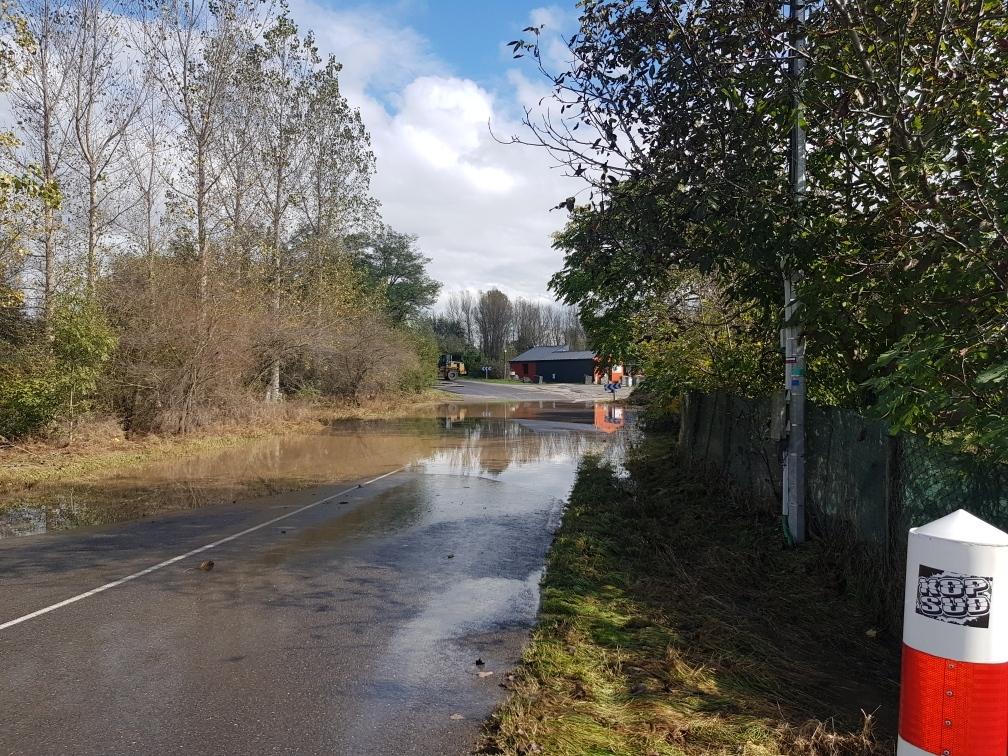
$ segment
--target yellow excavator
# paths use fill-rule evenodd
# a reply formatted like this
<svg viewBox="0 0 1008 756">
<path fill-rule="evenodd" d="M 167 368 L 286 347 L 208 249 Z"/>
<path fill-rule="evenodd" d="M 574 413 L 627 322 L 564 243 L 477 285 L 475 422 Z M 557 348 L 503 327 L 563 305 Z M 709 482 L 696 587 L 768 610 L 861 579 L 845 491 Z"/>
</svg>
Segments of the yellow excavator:
<svg viewBox="0 0 1008 756">
<path fill-rule="evenodd" d="M 453 360 L 451 354 L 442 354 L 439 359 L 438 366 L 438 374 L 440 379 L 449 381 L 454 380 L 461 375 L 468 375 L 464 363 L 458 360 Z"/>
</svg>

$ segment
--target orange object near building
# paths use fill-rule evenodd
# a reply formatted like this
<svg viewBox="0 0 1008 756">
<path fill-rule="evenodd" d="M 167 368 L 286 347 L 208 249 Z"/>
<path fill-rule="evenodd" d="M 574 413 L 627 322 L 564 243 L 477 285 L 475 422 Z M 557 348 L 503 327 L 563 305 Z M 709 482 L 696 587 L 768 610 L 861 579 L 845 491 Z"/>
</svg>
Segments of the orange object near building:
<svg viewBox="0 0 1008 756">
<path fill-rule="evenodd" d="M 622 365 L 613 366 L 608 372 L 603 371 L 596 360 L 596 364 L 594 372 L 594 382 L 599 384 L 611 382 L 617 383 L 621 382 L 624 374 L 624 369 Z"/>
<path fill-rule="evenodd" d="M 625 422 L 624 415 L 624 408 L 618 405 L 597 403 L 594 407 L 594 426 L 605 433 L 612 433 L 617 431 L 624 426 Z"/>
</svg>

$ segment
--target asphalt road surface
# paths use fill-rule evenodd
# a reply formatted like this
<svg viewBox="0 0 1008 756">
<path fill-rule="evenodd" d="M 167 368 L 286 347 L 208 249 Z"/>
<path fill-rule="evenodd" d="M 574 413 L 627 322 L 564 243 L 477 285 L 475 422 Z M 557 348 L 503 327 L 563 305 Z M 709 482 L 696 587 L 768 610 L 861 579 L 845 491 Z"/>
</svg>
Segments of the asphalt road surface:
<svg viewBox="0 0 1008 756">
<path fill-rule="evenodd" d="M 471 752 L 483 721 L 505 692 L 499 685 L 519 658 L 538 605 L 538 580 L 580 453 L 599 446 L 601 434 L 571 430 L 572 420 L 591 423 L 590 410 L 566 411 L 558 418 L 555 408 L 541 420 L 527 409 L 522 422 L 493 418 L 446 422 L 436 451 L 367 479 L 225 506 L 207 507 L 118 525 L 0 539 L 0 754 L 462 754 Z M 199 569 L 203 560 L 214 560 L 211 571 Z"/>
<path fill-rule="evenodd" d="M 486 400 L 525 401 L 529 402 L 546 401 L 581 402 L 611 400 L 611 395 L 600 385 L 549 383 L 539 384 L 515 382 L 502 383 L 469 379 L 461 379 L 451 382 L 442 382 L 438 387 L 445 391 L 456 394 L 464 399 L 477 400 Z M 618 396 L 622 399 L 629 394 L 629 389 L 619 389 Z"/>
</svg>

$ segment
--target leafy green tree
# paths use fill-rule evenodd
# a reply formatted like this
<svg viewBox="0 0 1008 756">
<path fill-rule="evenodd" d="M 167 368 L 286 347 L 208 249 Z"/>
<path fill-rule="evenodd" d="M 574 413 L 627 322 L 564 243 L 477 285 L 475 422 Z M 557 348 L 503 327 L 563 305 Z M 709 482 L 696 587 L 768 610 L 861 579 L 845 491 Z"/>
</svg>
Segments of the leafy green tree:
<svg viewBox="0 0 1008 756">
<path fill-rule="evenodd" d="M 439 353 L 461 355 L 467 347 L 466 341 L 465 328 L 461 322 L 446 315 L 433 314 L 429 320 L 429 325 L 438 345 Z"/>
<path fill-rule="evenodd" d="M 10 346 L 0 352 L 0 433 L 14 438 L 43 429 L 58 418 L 68 419 L 71 427 L 80 413 L 92 407 L 105 366 L 116 346 L 117 340 L 105 316 L 91 297 L 72 295 L 62 295 L 56 299 L 51 320 L 52 340 L 40 339 L 30 340 L 15 348 Z"/>
<path fill-rule="evenodd" d="M 347 241 L 351 253 L 368 274 L 373 284 L 384 292 L 389 314 L 395 323 L 413 322 L 425 310 L 436 302 L 441 284 L 430 277 L 425 269 L 430 260 L 418 249 L 416 236 L 396 231 L 388 226 L 383 226 L 376 233 L 352 235 Z"/>
<path fill-rule="evenodd" d="M 579 31 L 570 39 L 572 66 L 564 72 L 545 71 L 538 28 L 529 41 L 515 40 L 516 55 L 531 55 L 554 84 L 554 102 L 541 121 L 528 117 L 525 140 L 546 148 L 592 189 L 588 207 L 576 207 L 573 196 L 558 205 L 572 211 L 569 227 L 555 240 L 567 258 L 551 285 L 568 302 L 579 306 L 593 340 L 632 351 L 637 312 L 664 313 L 685 277 L 696 273 L 715 284 L 725 311 L 761 346 L 781 322 L 782 274 L 800 271 L 798 289 L 809 357 L 810 390 L 816 400 L 862 407 L 889 418 L 896 427 L 928 433 L 973 448 L 1008 450 L 1004 432 L 1007 397 L 1003 370 L 1008 349 L 1008 233 L 1008 92 L 1002 84 L 1008 65 L 1008 23 L 1001 3 L 956 1 L 934 5 L 902 0 L 880 6 L 829 1 L 812 6 L 807 23 L 806 74 L 797 82 L 785 75 L 785 43 L 799 32 L 774 3 L 590 0 L 583 3 Z M 788 132 L 798 119 L 808 132 L 808 186 L 801 204 L 792 201 L 787 165 Z M 772 374 L 780 358 L 762 345 L 752 376 Z"/>
</svg>

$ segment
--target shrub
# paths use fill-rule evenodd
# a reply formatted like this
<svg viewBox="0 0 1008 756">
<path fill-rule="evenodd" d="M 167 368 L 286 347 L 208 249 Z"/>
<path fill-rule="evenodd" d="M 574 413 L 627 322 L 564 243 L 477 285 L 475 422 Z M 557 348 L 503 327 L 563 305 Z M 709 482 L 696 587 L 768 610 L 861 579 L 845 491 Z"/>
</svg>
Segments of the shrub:
<svg viewBox="0 0 1008 756">
<path fill-rule="evenodd" d="M 54 304 L 50 340 L 39 330 L 34 337 L 15 346 L 9 342 L 0 360 L 0 434 L 12 437 L 21 437 L 44 429 L 59 417 L 69 418 L 72 422 L 76 415 L 92 406 L 105 366 L 116 345 L 116 339 L 106 318 L 93 300 L 74 294 L 61 296 Z"/>
</svg>

